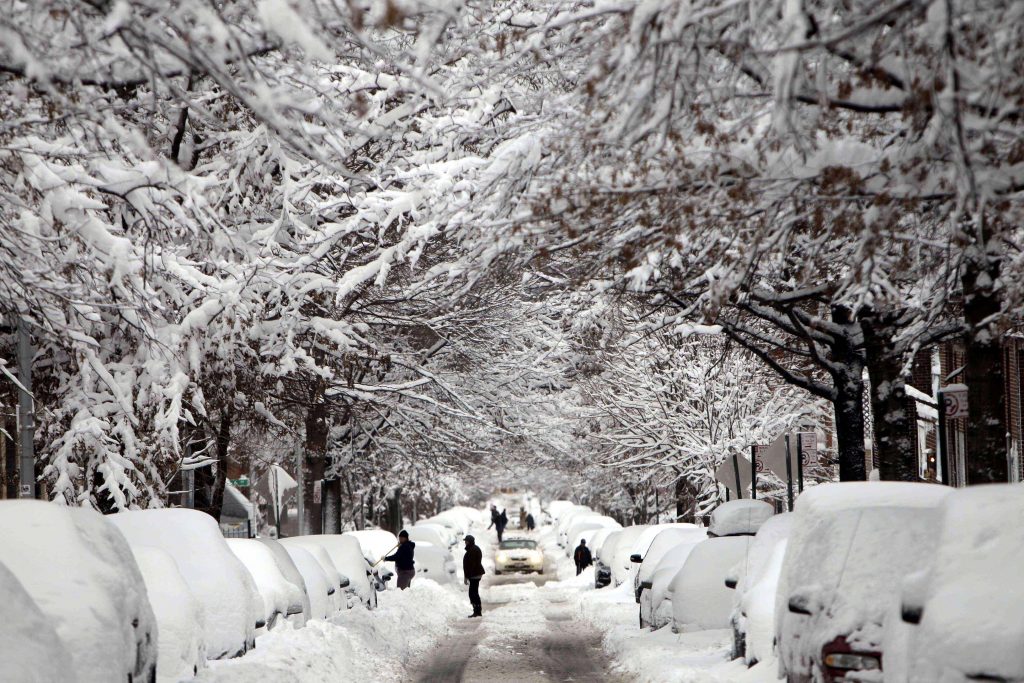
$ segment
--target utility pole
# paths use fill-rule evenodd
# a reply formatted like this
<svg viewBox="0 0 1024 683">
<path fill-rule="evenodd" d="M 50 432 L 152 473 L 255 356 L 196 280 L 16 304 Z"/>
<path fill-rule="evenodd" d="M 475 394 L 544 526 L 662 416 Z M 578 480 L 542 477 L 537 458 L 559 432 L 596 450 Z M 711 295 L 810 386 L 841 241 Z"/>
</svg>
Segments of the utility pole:
<svg viewBox="0 0 1024 683">
<path fill-rule="evenodd" d="M 19 317 L 17 327 L 17 355 L 19 382 L 19 405 L 18 409 L 19 429 L 19 451 L 20 455 L 19 472 L 19 498 L 35 498 L 35 464 L 33 440 L 34 436 L 34 403 L 32 395 L 32 361 L 33 353 L 28 325 L 24 318 Z"/>
<path fill-rule="evenodd" d="M 297 496 L 297 528 L 300 535 L 306 533 L 304 525 L 305 508 L 304 495 L 304 479 L 303 449 L 301 443 L 296 445 L 295 457 L 298 483 Z"/>
</svg>

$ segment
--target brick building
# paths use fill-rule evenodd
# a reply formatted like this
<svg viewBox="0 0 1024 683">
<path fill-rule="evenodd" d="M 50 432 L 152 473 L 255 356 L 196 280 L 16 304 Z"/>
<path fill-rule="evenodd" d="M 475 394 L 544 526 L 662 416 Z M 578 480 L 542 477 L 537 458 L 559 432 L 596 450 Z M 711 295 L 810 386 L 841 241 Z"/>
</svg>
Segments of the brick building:
<svg viewBox="0 0 1024 683">
<path fill-rule="evenodd" d="M 941 469 L 941 454 L 938 448 L 938 416 L 936 398 L 938 390 L 951 384 L 968 384 L 970 380 L 964 373 L 964 349 L 961 341 L 950 341 L 922 351 L 915 358 L 907 384 L 908 408 L 911 414 L 916 416 L 916 430 L 912 433 L 920 478 L 927 481 L 946 481 L 955 486 L 965 486 L 965 464 L 971 453 L 966 436 L 966 419 L 946 419 L 944 443 L 951 470 L 945 478 Z M 1024 459 L 1020 456 L 1024 443 L 1024 397 L 1021 392 L 1024 385 L 1024 336 L 1013 335 L 1006 338 L 1003 345 L 1004 388 L 1008 436 L 1007 447 L 1010 459 L 1010 480 L 1024 481 Z M 877 468 L 877 457 L 871 463 Z"/>
</svg>

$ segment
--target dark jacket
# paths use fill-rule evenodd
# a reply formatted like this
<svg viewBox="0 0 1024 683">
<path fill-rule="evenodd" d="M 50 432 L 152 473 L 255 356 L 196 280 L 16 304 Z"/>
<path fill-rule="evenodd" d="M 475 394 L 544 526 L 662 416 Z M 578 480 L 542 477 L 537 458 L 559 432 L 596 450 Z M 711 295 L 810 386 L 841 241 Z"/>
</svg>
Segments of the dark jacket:
<svg viewBox="0 0 1024 683">
<path fill-rule="evenodd" d="M 395 553 L 389 556 L 385 557 L 385 561 L 394 561 L 397 570 L 414 570 L 414 553 L 415 543 L 410 540 L 400 544 Z"/>
<path fill-rule="evenodd" d="M 482 551 L 478 546 L 472 545 L 467 548 L 464 556 L 463 563 L 464 577 L 468 579 L 481 577 L 486 573 L 482 564 Z"/>
<path fill-rule="evenodd" d="M 581 545 L 576 548 L 574 554 L 574 561 L 577 566 L 584 568 L 590 566 L 592 563 L 592 554 L 588 547 Z"/>
</svg>

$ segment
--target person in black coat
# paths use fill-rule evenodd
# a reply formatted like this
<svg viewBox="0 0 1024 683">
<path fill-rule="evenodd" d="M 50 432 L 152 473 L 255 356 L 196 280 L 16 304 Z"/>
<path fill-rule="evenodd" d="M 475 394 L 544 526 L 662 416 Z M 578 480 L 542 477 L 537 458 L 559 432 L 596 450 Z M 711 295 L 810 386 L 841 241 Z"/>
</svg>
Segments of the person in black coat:
<svg viewBox="0 0 1024 683">
<path fill-rule="evenodd" d="M 464 538 L 466 551 L 463 560 L 463 566 L 465 581 L 469 587 L 469 597 L 473 610 L 470 618 L 482 616 L 482 606 L 479 591 L 479 584 L 485 572 L 482 562 L 482 551 L 475 543 L 475 539 L 472 535 L 468 535 Z"/>
<path fill-rule="evenodd" d="M 580 539 L 580 545 L 574 550 L 574 560 L 576 567 L 576 574 L 579 575 L 584 569 L 592 564 L 592 555 L 588 547 L 587 548 L 585 539 Z"/>
<path fill-rule="evenodd" d="M 404 529 L 398 534 L 399 544 L 395 553 L 384 558 L 387 561 L 395 562 L 397 577 L 397 585 L 399 589 L 403 590 L 411 586 L 411 582 L 415 575 L 415 570 L 414 555 L 415 543 L 409 540 L 409 533 Z"/>
<path fill-rule="evenodd" d="M 526 527 L 528 531 L 533 531 L 535 528 L 535 522 L 534 517 L 529 512 L 526 517 Z"/>
</svg>

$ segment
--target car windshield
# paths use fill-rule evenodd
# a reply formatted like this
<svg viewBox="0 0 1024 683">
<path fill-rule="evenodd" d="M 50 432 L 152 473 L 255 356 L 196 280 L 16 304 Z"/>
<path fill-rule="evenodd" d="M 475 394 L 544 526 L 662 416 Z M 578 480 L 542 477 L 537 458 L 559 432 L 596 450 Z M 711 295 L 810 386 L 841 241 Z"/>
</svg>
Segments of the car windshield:
<svg viewBox="0 0 1024 683">
<path fill-rule="evenodd" d="M 517 549 L 536 549 L 537 545 L 535 541 L 529 540 L 512 539 L 501 542 L 500 549 L 504 550 Z"/>
</svg>

